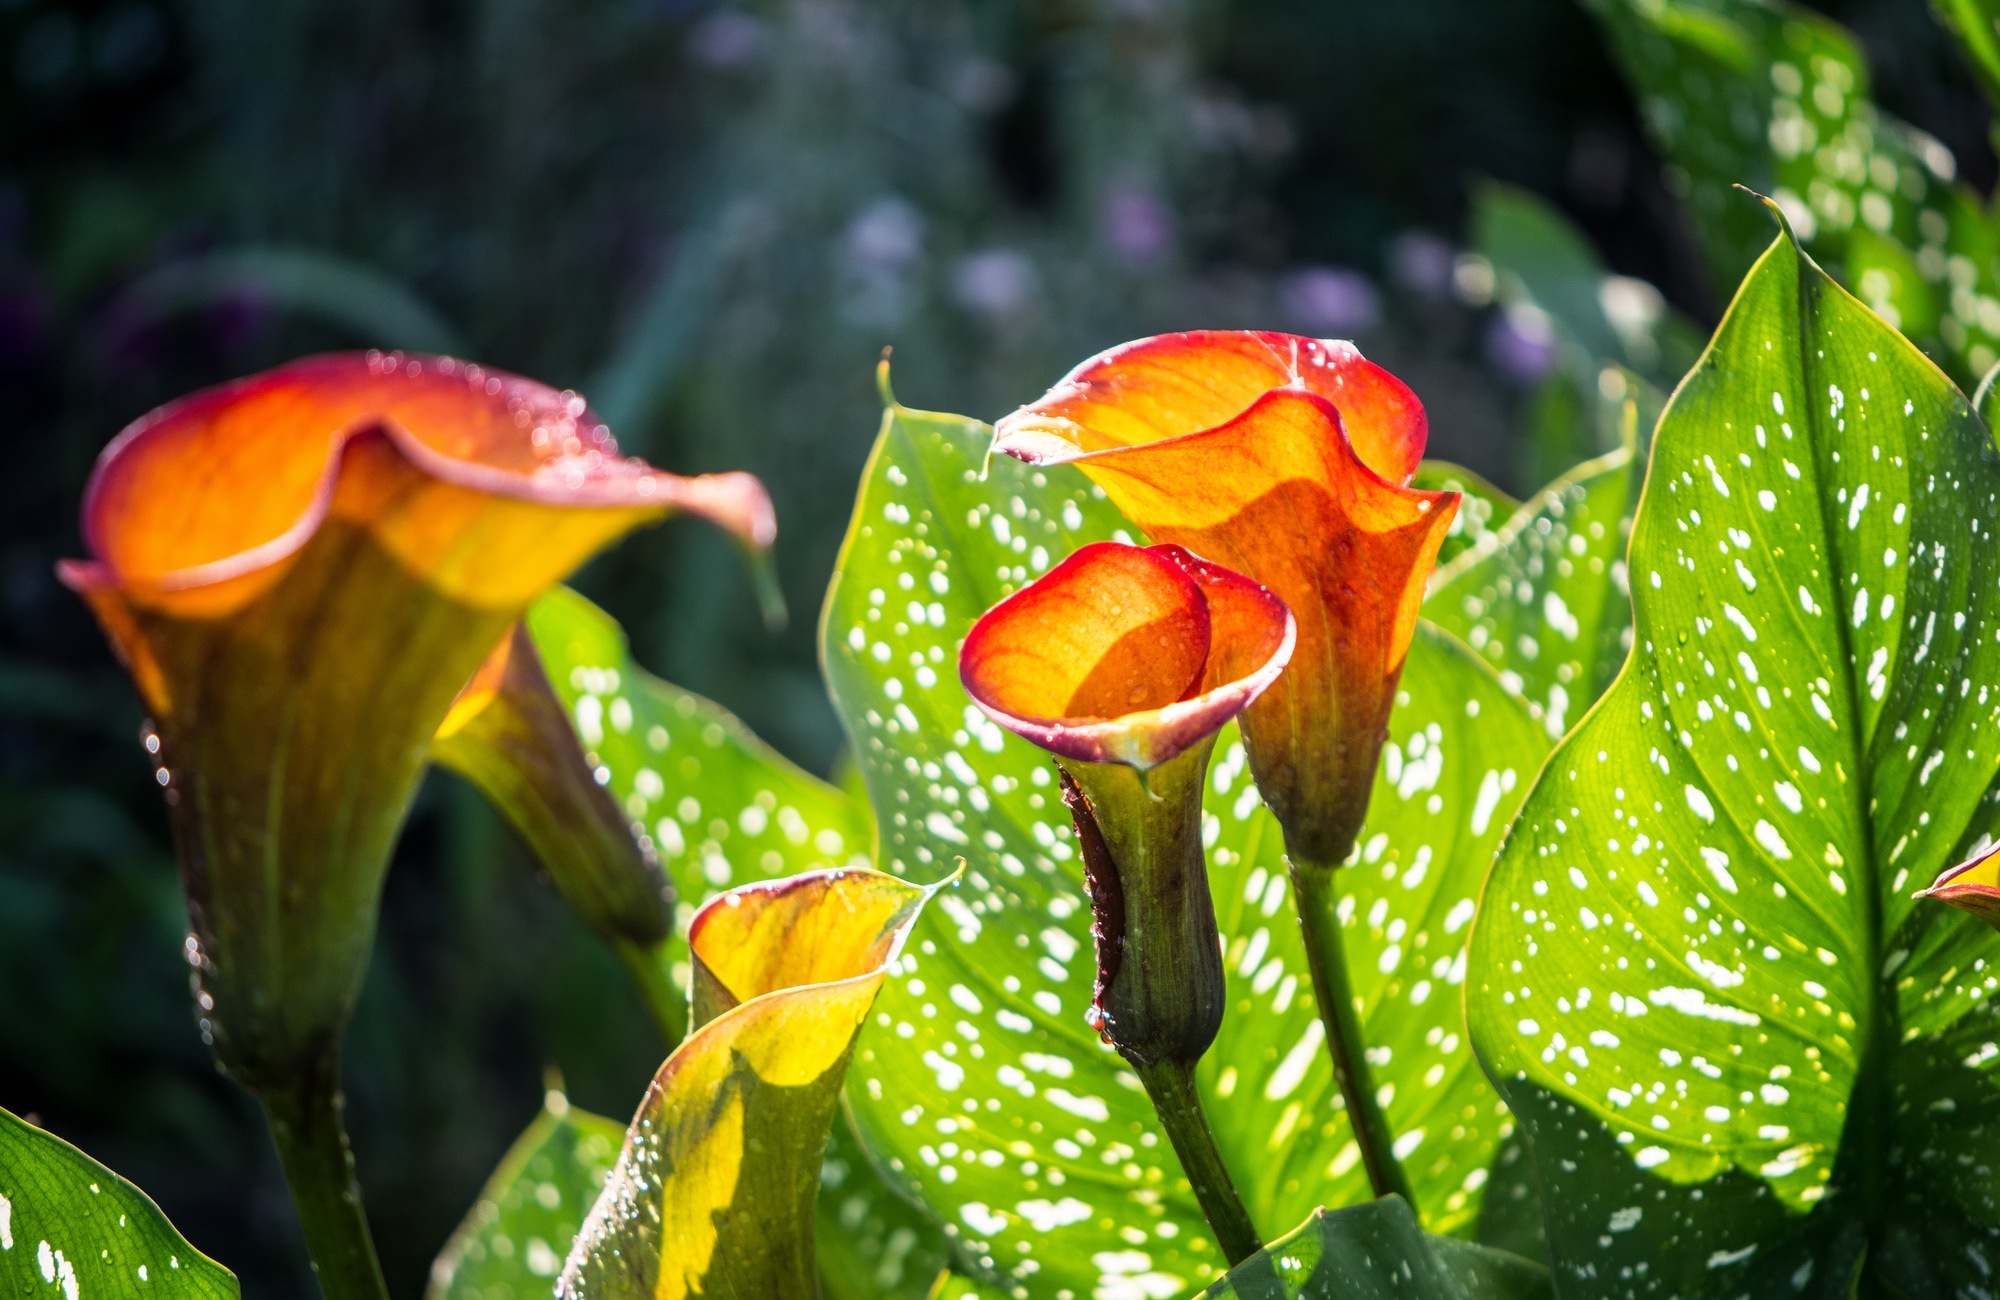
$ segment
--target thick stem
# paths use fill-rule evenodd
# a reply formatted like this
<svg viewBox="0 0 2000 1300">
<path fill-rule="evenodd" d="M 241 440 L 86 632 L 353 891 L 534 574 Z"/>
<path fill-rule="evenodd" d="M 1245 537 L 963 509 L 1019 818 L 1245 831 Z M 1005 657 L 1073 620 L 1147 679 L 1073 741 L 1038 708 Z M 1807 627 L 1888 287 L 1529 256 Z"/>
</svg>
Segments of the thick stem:
<svg viewBox="0 0 2000 1300">
<path fill-rule="evenodd" d="M 261 1090 L 259 1096 L 289 1185 L 324 1300 L 387 1300 L 388 1293 L 367 1223 L 341 1113 L 343 1102 L 339 1087 L 337 1054 L 327 1053 L 299 1080 Z"/>
<path fill-rule="evenodd" d="M 1366 1057 L 1366 1045 L 1349 980 L 1336 905 L 1335 868 L 1293 859 L 1290 870 L 1309 965 L 1335 1073 L 1372 1188 L 1377 1197 L 1399 1195 L 1415 1209 L 1417 1204 L 1393 1146 L 1394 1134 L 1378 1100 Z"/>
<path fill-rule="evenodd" d="M 674 985 L 668 960 L 669 943 L 665 942 L 649 947 L 625 939 L 613 939 L 611 946 L 631 976 L 670 1050 L 681 1042 L 687 1033 L 688 996 Z"/>
<path fill-rule="evenodd" d="M 1195 1088 L 1192 1065 L 1170 1062 L 1149 1065 L 1131 1062 L 1149 1095 L 1219 1245 L 1232 1267 L 1256 1254 L 1263 1246 L 1223 1161 Z"/>
</svg>

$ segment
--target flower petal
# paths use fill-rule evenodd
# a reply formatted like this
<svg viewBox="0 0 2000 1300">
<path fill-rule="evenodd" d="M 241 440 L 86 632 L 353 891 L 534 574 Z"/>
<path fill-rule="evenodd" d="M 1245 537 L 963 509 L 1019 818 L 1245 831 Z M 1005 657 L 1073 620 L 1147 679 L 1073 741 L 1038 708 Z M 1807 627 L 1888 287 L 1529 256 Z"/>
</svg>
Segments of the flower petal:
<svg viewBox="0 0 2000 1300">
<path fill-rule="evenodd" d="M 1404 656 L 1414 631 L 1427 577 L 1457 508 L 1459 493 L 1418 491 L 1388 482 L 1363 463 L 1344 435 L 1341 413 L 1322 396 L 1290 388 L 1267 392 L 1236 419 L 1200 433 L 1082 455 L 1076 462 L 1150 538 L 1182 545 L 1253 578 L 1283 599 L 1298 621 L 1298 648 L 1290 669 L 1246 713 L 1245 728 L 1258 783 L 1287 828 L 1290 847 L 1316 861 L 1343 857 L 1365 808 Z"/>
<path fill-rule="evenodd" d="M 95 558 L 61 565 L 61 576 L 84 595 L 125 658 L 158 732 L 154 746 L 175 829 L 199 952 L 205 1026 L 224 1065 L 252 1088 L 283 1078 L 332 1049 L 359 989 L 390 849 L 452 699 L 534 598 L 611 540 L 680 506 L 700 510 L 753 542 L 770 537 L 768 499 L 748 476 L 686 481 L 623 459 L 577 397 L 452 361 L 371 354 L 314 358 L 185 399 L 135 423 L 101 456 L 86 499 L 84 531 Z"/>
<path fill-rule="evenodd" d="M 976 704 L 1000 724 L 1063 757 L 1152 768 L 1221 727 L 1275 680 L 1290 657 L 1296 630 L 1282 602 L 1255 583 L 1171 545 L 1146 548 L 1097 542 L 1080 549 L 1048 574 L 993 608 L 971 629 L 960 656 L 961 679 Z"/>
<path fill-rule="evenodd" d="M 1155 336 L 1119 346 L 1082 363 L 1037 402 L 1001 420 L 994 449 L 1033 463 L 1052 463 L 1116 447 L 1135 446 L 1207 430 L 1234 420 L 1269 390 L 1289 388 L 1319 394 L 1339 408 L 1358 456 L 1382 479 L 1406 484 L 1422 459 L 1428 422 L 1418 398 L 1389 372 L 1365 360 L 1351 343 L 1263 331 L 1199 331 Z"/>
<path fill-rule="evenodd" d="M 574 1245 L 556 1292 L 567 1300 L 645 1295 L 677 1300 L 696 1295 L 801 1296 L 813 1295 L 813 1217 L 822 1156 L 853 1042 L 919 909 L 934 891 L 874 871 L 819 872 L 739 889 L 713 899 L 693 921 L 690 937 L 696 960 L 696 1032 L 665 1061 L 635 1116 L 617 1165 Z"/>
<path fill-rule="evenodd" d="M 474 509 L 467 498 L 655 513 L 680 509 L 707 517 L 751 546 L 768 546 L 776 531 L 768 497 L 753 476 L 737 473 L 684 479 L 619 455 L 612 437 L 577 395 L 452 359 L 373 353 L 316 356 L 192 395 L 141 418 L 104 449 L 86 491 L 82 531 L 96 562 L 70 566 L 79 585 L 115 585 L 192 612 L 215 612 L 246 600 L 263 584 L 231 582 L 271 569 L 298 552 L 329 516 L 365 516 L 400 559 L 465 585 L 466 598 L 517 602 L 519 588 L 547 585 L 504 564 L 471 563 L 455 524 Z M 572 567 L 556 554 L 534 568 Z M 206 588 L 206 594 L 176 601 L 170 594 Z M 394 452 L 352 446 L 384 440 Z"/>
</svg>

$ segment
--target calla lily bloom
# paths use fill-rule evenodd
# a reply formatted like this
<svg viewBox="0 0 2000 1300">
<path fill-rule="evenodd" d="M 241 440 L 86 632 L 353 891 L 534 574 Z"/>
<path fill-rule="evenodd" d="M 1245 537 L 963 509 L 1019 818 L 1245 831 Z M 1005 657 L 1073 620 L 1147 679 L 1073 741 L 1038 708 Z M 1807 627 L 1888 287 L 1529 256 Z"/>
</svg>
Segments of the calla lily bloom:
<svg viewBox="0 0 2000 1300">
<path fill-rule="evenodd" d="M 623 1149 L 572 1249 L 553 1293 L 562 1300 L 719 1297 L 814 1297 L 814 1205 L 826 1146 L 855 1040 L 923 904 L 957 875 L 925 888 L 868 870 L 833 870 L 741 887 L 704 904 L 690 926 L 695 1031 L 661 1065 L 630 1127 Z"/>
<path fill-rule="evenodd" d="M 148 739 L 170 807 L 195 935 L 190 945 L 204 1030 L 224 1067 L 266 1101 L 325 1287 L 333 1293 L 367 1294 L 374 1260 L 350 1192 L 321 1196 L 347 1162 L 337 1117 L 337 1043 L 366 971 L 381 884 L 393 842 L 453 697 L 535 597 L 617 536 L 680 509 L 708 517 L 751 545 L 767 545 L 775 531 L 766 494 L 747 474 L 682 479 L 624 457 L 578 395 L 448 359 L 371 353 L 314 357 L 185 398 L 136 421 L 102 453 L 86 492 L 82 524 L 91 559 L 62 564 L 61 577 L 86 598 L 127 663 L 156 730 Z"/>
<path fill-rule="evenodd" d="M 1145 548 L 1100 542 L 1081 548 L 1047 575 L 990 610 L 969 633 L 960 657 L 962 681 L 976 704 L 998 723 L 1062 758 L 1152 769 L 1214 734 L 1276 680 L 1292 653 L 1297 631 L 1282 601 L 1246 578 L 1171 545 Z"/>
<path fill-rule="evenodd" d="M 1201 788 L 1216 734 L 1276 681 L 1292 654 L 1297 628 L 1282 601 L 1260 585 L 1171 544 L 1144 548 L 1101 542 L 1082 548 L 1034 583 L 997 605 L 974 625 L 961 651 L 960 676 L 972 700 L 996 722 L 1055 754 L 1076 831 L 1092 906 L 1098 977 L 1089 1022 L 1128 1060 L 1149 1092 L 1220 1243 L 1234 1262 L 1257 1250 L 1257 1235 L 1235 1194 L 1193 1090 L 1192 1069 L 1218 1033 L 1227 995 L 1201 837 Z"/>
<path fill-rule="evenodd" d="M 1968 913 L 1996 929 L 2000 929 L 2000 847 L 1995 847 L 1970 860 L 1952 867 L 1940 874 L 1931 886 L 1918 892 L 1916 896 L 1947 903 Z"/>
<path fill-rule="evenodd" d="M 1278 595 L 1298 618 L 1298 648 L 1287 673 L 1248 710 L 1243 723 L 1253 772 L 1282 824 L 1293 857 L 1331 866 L 1346 858 L 1362 822 L 1395 692 L 1430 570 L 1457 508 L 1459 494 L 1406 487 L 1422 456 L 1428 428 L 1421 405 L 1407 387 L 1346 344 L 1266 332 L 1212 331 L 1159 336 L 1124 345 L 1086 361 L 1036 402 L 999 421 L 993 450 L 1036 464 L 1075 463 L 1153 540 L 1177 543 L 1253 578 Z"/>
</svg>

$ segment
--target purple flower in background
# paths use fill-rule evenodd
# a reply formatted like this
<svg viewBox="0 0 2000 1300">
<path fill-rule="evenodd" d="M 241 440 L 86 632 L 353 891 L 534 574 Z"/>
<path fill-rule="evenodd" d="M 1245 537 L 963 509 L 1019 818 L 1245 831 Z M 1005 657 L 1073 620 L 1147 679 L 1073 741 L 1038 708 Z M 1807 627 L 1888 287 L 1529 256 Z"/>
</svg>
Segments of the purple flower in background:
<svg viewBox="0 0 2000 1300">
<path fill-rule="evenodd" d="M 922 214 L 908 201 L 892 194 L 871 202 L 850 222 L 842 240 L 842 270 L 846 285 L 845 314 L 858 324 L 877 327 L 894 326 L 904 318 L 910 305 L 910 282 L 923 250 L 924 224 Z"/>
<path fill-rule="evenodd" d="M 748 14 L 730 10 L 720 10 L 701 22 L 690 34 L 690 52 L 697 62 L 710 68 L 725 70 L 742 67 L 758 57 L 767 43 L 768 33 L 763 23 Z"/>
<path fill-rule="evenodd" d="M 1174 243 L 1174 217 L 1166 202 L 1152 189 L 1142 184 L 1127 182 L 1113 188 L 1106 199 L 1101 216 L 1102 235 L 1110 250 L 1121 260 L 1134 267 L 1152 266 L 1166 257 Z"/>
<path fill-rule="evenodd" d="M 1454 250 L 1446 240 L 1427 232 L 1410 231 L 1396 237 L 1390 244 L 1387 261 L 1390 274 L 1396 283 L 1417 296 L 1433 301 L 1442 301 L 1451 295 L 1455 258 Z"/>
<path fill-rule="evenodd" d="M 1285 311 L 1294 323 L 1314 333 L 1342 337 L 1371 330 L 1381 322 L 1381 295 L 1363 273 L 1347 268 L 1320 266 L 1301 269 L 1284 277 L 1280 290 Z"/>
<path fill-rule="evenodd" d="M 1037 278 L 1033 262 L 1026 254 L 1010 248 L 994 248 L 973 253 L 961 258 L 954 269 L 952 282 L 953 296 L 959 304 L 975 314 L 993 318 L 1012 316 L 1026 306 L 1037 289 Z"/>
<path fill-rule="evenodd" d="M 1545 377 L 1555 365 L 1557 342 L 1551 322 L 1543 310 L 1524 304 L 1514 304 L 1495 314 L 1488 329 L 1485 342 L 1488 361 L 1507 379 L 1523 387 L 1530 386 Z"/>
</svg>

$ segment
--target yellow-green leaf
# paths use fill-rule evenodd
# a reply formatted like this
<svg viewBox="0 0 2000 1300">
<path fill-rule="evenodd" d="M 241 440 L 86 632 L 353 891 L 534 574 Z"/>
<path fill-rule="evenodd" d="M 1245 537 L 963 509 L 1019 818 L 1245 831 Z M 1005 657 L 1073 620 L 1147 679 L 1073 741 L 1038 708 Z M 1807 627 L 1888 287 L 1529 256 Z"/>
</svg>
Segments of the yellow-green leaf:
<svg viewBox="0 0 2000 1300">
<path fill-rule="evenodd" d="M 696 1020 L 712 1014 L 663 1064 L 630 1127 L 616 1167 L 569 1255 L 557 1293 L 566 1297 L 810 1296 L 814 1283 L 813 1221 L 822 1157 L 853 1042 L 911 925 L 933 891 L 867 870 L 835 870 L 735 889 L 706 904 L 690 926 L 690 947 L 699 972 Z"/>
</svg>

